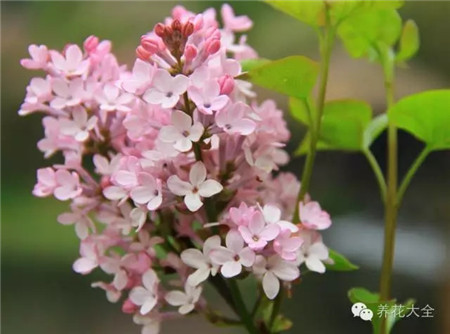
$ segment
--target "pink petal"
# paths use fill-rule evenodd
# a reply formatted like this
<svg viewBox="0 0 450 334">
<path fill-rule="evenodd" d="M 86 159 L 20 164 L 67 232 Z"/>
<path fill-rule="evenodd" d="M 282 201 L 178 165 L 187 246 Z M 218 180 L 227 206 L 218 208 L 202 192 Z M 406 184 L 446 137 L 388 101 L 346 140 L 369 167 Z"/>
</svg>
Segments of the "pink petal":
<svg viewBox="0 0 450 334">
<path fill-rule="evenodd" d="M 243 249 L 244 245 L 244 241 L 242 238 L 241 234 L 236 230 L 230 230 L 227 235 L 226 238 L 226 244 L 227 248 L 237 254 Z"/>
<path fill-rule="evenodd" d="M 125 190 L 119 187 L 115 186 L 109 186 L 103 190 L 103 194 L 107 199 L 114 200 L 119 200 L 126 196 L 127 194 Z"/>
<path fill-rule="evenodd" d="M 183 75 L 178 75 L 173 78 L 171 85 L 172 93 L 173 91 L 174 95 L 179 95 L 183 94 L 187 90 L 189 83 L 189 78 Z"/>
<path fill-rule="evenodd" d="M 317 257 L 313 257 L 309 256 L 306 260 L 305 263 L 308 269 L 312 271 L 320 273 L 324 273 L 326 271 L 326 267 L 325 266 Z"/>
<path fill-rule="evenodd" d="M 173 175 L 169 177 L 167 181 L 167 185 L 170 191 L 174 194 L 178 196 L 184 196 L 191 192 L 192 188 L 192 186 L 190 183 L 183 181 L 176 175 Z"/>
<path fill-rule="evenodd" d="M 221 192 L 223 190 L 223 186 L 218 182 L 210 179 L 203 182 L 198 186 L 198 193 L 203 197 L 210 197 Z"/>
<path fill-rule="evenodd" d="M 70 45 L 66 50 L 65 54 L 66 56 L 66 69 L 71 71 L 76 70 L 78 66 L 82 60 L 82 53 L 80 49 L 77 45 Z"/>
<path fill-rule="evenodd" d="M 199 186 L 206 178 L 206 169 L 202 161 L 197 161 L 191 168 L 189 175 L 190 183 L 194 186 Z"/>
<path fill-rule="evenodd" d="M 203 204 L 198 193 L 193 194 L 195 193 L 189 192 L 184 198 L 184 202 L 189 210 L 192 212 L 194 212 L 201 208 L 203 205 Z"/>
<path fill-rule="evenodd" d="M 266 226 L 260 234 L 260 237 L 265 240 L 268 241 L 274 240 L 279 234 L 280 233 L 280 229 L 278 225 L 274 224 L 270 224 Z"/>
<path fill-rule="evenodd" d="M 97 263 L 94 261 L 90 259 L 86 258 L 78 258 L 73 265 L 73 270 L 78 273 L 85 274 L 86 274 L 90 273 L 93 269 L 97 267 Z"/>
<path fill-rule="evenodd" d="M 239 275 L 242 270 L 242 266 L 239 262 L 233 261 L 228 261 L 230 262 L 226 262 L 221 268 L 221 272 L 224 277 L 228 278 L 233 277 Z"/>
<path fill-rule="evenodd" d="M 166 294 L 165 299 L 170 305 L 175 306 L 180 306 L 184 304 L 188 303 L 188 296 L 184 293 L 180 291 L 170 291 L 170 292 Z"/>
<path fill-rule="evenodd" d="M 272 267 L 272 272 L 279 278 L 284 281 L 291 281 L 297 279 L 300 275 L 299 269 L 298 268 L 295 264 L 287 262 L 281 259 L 279 259 L 276 264 Z"/>
<path fill-rule="evenodd" d="M 199 268 L 206 267 L 207 265 L 203 253 L 196 249 L 191 248 L 193 249 L 188 249 L 182 252 L 181 255 L 181 260 L 187 265 L 194 268 Z"/>
<path fill-rule="evenodd" d="M 189 285 L 196 286 L 200 284 L 200 283 L 204 281 L 209 277 L 210 273 L 210 269 L 207 267 L 202 267 L 198 269 L 194 272 L 194 273 L 188 276 L 188 278 L 187 282 Z"/>
<path fill-rule="evenodd" d="M 232 261 L 235 255 L 232 251 L 224 247 L 220 247 L 220 248 L 215 249 L 210 252 L 209 255 L 213 262 L 219 265 L 222 265 L 227 262 Z"/>
<path fill-rule="evenodd" d="M 240 262 L 243 266 L 248 267 L 252 266 L 254 264 L 255 260 L 255 253 L 248 247 L 246 247 L 239 252 Z"/>
<path fill-rule="evenodd" d="M 278 293 L 280 288 L 280 285 L 279 281 L 275 275 L 271 272 L 268 272 L 264 275 L 262 285 L 263 283 L 263 289 L 267 297 L 272 300 L 276 297 Z"/>
</svg>

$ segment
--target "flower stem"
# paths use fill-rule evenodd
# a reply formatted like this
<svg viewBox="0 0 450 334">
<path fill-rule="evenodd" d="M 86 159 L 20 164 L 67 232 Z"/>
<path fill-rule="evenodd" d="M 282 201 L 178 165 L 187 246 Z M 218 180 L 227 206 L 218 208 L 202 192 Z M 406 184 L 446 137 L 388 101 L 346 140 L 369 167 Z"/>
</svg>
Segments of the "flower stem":
<svg viewBox="0 0 450 334">
<path fill-rule="evenodd" d="M 421 152 L 411 166 L 407 173 L 403 179 L 398 191 L 397 196 L 397 204 L 399 207 L 401 203 L 405 192 L 409 185 L 413 177 L 422 163 L 430 152 L 430 149 L 427 145 Z"/>
<path fill-rule="evenodd" d="M 390 300 L 393 263 L 395 250 L 395 235 L 398 209 L 397 196 L 397 186 L 398 160 L 397 152 L 398 148 L 397 137 L 397 130 L 394 124 L 389 119 L 388 128 L 388 154 L 387 158 L 388 162 L 387 171 L 387 188 L 385 206 L 385 223 L 383 260 L 380 281 L 380 301 L 385 302 Z M 394 69 L 393 61 L 387 56 L 382 58 L 382 62 L 384 71 L 386 96 L 388 111 L 394 103 Z M 387 334 L 386 321 L 383 317 L 380 329 L 381 334 Z"/>
<path fill-rule="evenodd" d="M 321 71 L 319 87 L 319 91 L 316 104 L 317 113 L 310 127 L 310 133 L 311 137 L 310 144 L 310 148 L 307 155 L 301 179 L 301 187 L 297 197 L 297 203 L 302 201 L 309 189 L 316 153 L 318 140 L 320 135 L 320 129 L 322 121 L 327 87 L 331 54 L 334 43 L 335 34 L 334 27 L 331 26 L 328 9 L 327 11 L 325 31 L 324 32 L 324 38 L 320 39 L 321 43 L 320 47 L 321 59 Z M 296 205 L 293 217 L 293 222 L 295 223 L 299 221 L 299 210 L 298 205 Z"/>
<path fill-rule="evenodd" d="M 238 286 L 236 280 L 230 279 L 228 283 L 229 288 L 234 301 L 234 304 L 242 321 L 246 328 L 249 334 L 258 334 L 258 331 L 253 321 L 251 314 L 248 312 L 241 294 Z"/>
<path fill-rule="evenodd" d="M 380 190 L 381 196 L 383 203 L 386 203 L 386 193 L 387 191 L 386 186 L 386 182 L 382 171 L 376 159 L 370 149 L 365 149 L 363 152 L 369 163 L 372 168 L 377 180 Z"/>
</svg>

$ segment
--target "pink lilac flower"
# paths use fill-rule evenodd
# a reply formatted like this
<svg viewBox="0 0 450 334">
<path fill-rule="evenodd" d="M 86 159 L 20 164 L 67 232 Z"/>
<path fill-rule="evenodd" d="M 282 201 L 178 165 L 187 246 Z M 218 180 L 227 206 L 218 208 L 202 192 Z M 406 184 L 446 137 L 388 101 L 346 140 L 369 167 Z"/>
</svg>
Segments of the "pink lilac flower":
<svg viewBox="0 0 450 334">
<path fill-rule="evenodd" d="M 89 131 L 93 130 L 97 123 L 97 116 L 94 115 L 88 118 L 88 113 L 83 109 L 79 110 L 73 110 L 72 115 L 73 119 L 62 119 L 60 122 L 60 129 L 61 133 L 65 135 L 74 137 L 76 141 L 81 142 L 86 141 L 89 137 Z"/>
<path fill-rule="evenodd" d="M 145 204 L 149 210 L 155 210 L 161 205 L 162 201 L 162 188 L 161 181 L 156 179 L 150 174 L 142 172 L 138 174 L 137 179 L 139 186 L 131 190 L 130 196 L 136 203 L 141 204 Z"/>
<path fill-rule="evenodd" d="M 242 266 L 247 267 L 251 267 L 255 260 L 255 254 L 253 250 L 248 247 L 244 247 L 244 241 L 238 230 L 230 230 L 226 237 L 226 247 L 222 246 L 211 251 L 211 258 L 216 264 L 221 265 L 221 272 L 224 277 L 233 277 L 240 274 L 242 270 Z"/>
<path fill-rule="evenodd" d="M 192 142 L 198 142 L 200 139 L 204 131 L 203 125 L 199 122 L 193 122 L 190 116 L 181 111 L 175 110 L 172 112 L 171 121 L 172 125 L 165 126 L 161 128 L 159 136 L 160 140 L 167 143 L 173 143 L 174 148 L 182 152 L 188 152 L 192 147 Z"/>
<path fill-rule="evenodd" d="M 83 82 L 81 78 L 77 78 L 72 80 L 68 82 L 64 80 L 59 78 L 55 78 L 52 82 L 52 87 L 53 91 L 56 95 L 50 103 L 50 106 L 55 109 L 62 109 L 68 107 L 72 107 L 80 104 L 83 99 L 85 94 L 84 91 Z"/>
<path fill-rule="evenodd" d="M 265 247 L 269 241 L 273 240 L 277 237 L 280 232 L 280 227 L 275 224 L 266 224 L 263 216 L 261 212 L 256 211 L 252 216 L 249 221 L 247 226 L 239 226 L 239 231 L 245 241 L 251 249 L 255 250 L 259 250 Z"/>
<path fill-rule="evenodd" d="M 190 267 L 197 269 L 194 273 L 190 274 L 187 280 L 187 283 L 192 286 L 196 286 L 205 281 L 210 275 L 215 276 L 218 270 L 218 266 L 211 262 L 210 254 L 212 250 L 216 249 L 220 247 L 220 237 L 217 235 L 207 239 L 204 243 L 203 248 L 203 252 L 197 249 L 191 248 L 186 250 L 181 253 L 181 258 L 184 263 Z"/>
<path fill-rule="evenodd" d="M 112 84 L 106 84 L 100 92 L 96 96 L 97 101 L 100 103 L 100 109 L 106 111 L 112 111 L 116 110 L 118 111 L 127 112 L 131 110 L 129 105 L 134 99 L 134 95 L 127 93 L 122 93 L 119 88 Z"/>
<path fill-rule="evenodd" d="M 37 179 L 38 181 L 33 190 L 33 194 L 38 197 L 44 197 L 53 194 L 54 190 L 57 186 L 56 178 L 55 176 L 55 172 L 52 168 L 48 167 L 46 168 L 42 168 L 37 170 Z"/>
<path fill-rule="evenodd" d="M 210 197 L 222 191 L 223 187 L 219 182 L 211 179 L 206 180 L 207 174 L 206 168 L 203 163 L 199 161 L 192 166 L 189 173 L 189 182 L 183 181 L 176 175 L 170 176 L 167 182 L 170 191 L 178 196 L 184 196 L 184 202 L 189 210 L 193 212 L 197 211 L 203 204 L 201 198 Z"/>
<path fill-rule="evenodd" d="M 20 62 L 22 66 L 28 69 L 34 70 L 38 69 L 42 69 L 46 67 L 49 56 L 48 50 L 46 46 L 44 45 L 37 45 L 33 44 L 29 46 L 28 50 L 31 57 L 31 59 L 22 59 Z"/>
<path fill-rule="evenodd" d="M 272 256 L 266 260 L 263 256 L 259 255 L 256 258 L 255 263 L 253 267 L 255 274 L 262 276 L 262 283 L 264 292 L 269 299 L 274 299 L 277 295 L 280 289 L 280 280 L 288 282 L 295 280 L 300 276 L 300 271 L 295 263 L 286 261 L 277 255 Z"/>
<path fill-rule="evenodd" d="M 55 198 L 56 198 L 62 201 L 68 200 L 76 197 L 81 194 L 82 190 L 80 183 L 78 174 L 75 172 L 70 173 L 69 171 L 60 169 L 55 172 L 55 176 L 56 186 L 53 191 Z"/>
<path fill-rule="evenodd" d="M 195 307 L 195 305 L 198 301 L 202 292 L 202 287 L 195 287 L 185 283 L 185 292 L 179 291 L 170 291 L 165 297 L 166 301 L 173 306 L 179 306 L 178 310 L 180 314 L 186 314 L 191 312 Z"/>
<path fill-rule="evenodd" d="M 204 81 L 202 88 L 194 86 L 189 87 L 188 92 L 189 96 L 196 105 L 199 111 L 205 114 L 213 114 L 214 111 L 218 111 L 224 108 L 230 99 L 225 95 L 220 95 L 220 86 L 216 81 L 210 80 L 205 82 Z"/>
<path fill-rule="evenodd" d="M 94 225 L 91 219 L 80 209 L 74 208 L 73 212 L 67 212 L 59 215 L 57 219 L 61 224 L 66 225 L 70 225 L 75 224 L 75 229 L 77 236 L 81 239 L 86 239 L 89 234 L 89 229 L 93 227 Z"/>
<path fill-rule="evenodd" d="M 299 250 L 299 254 L 296 261 L 299 266 L 304 263 L 309 270 L 320 273 L 323 273 L 327 270 L 323 262 L 329 258 L 329 254 L 328 249 L 322 242 L 320 238 L 317 238 L 317 234 L 311 233 L 315 231 L 308 232 L 306 231 L 302 233 L 302 237 L 305 241 Z"/>
<path fill-rule="evenodd" d="M 271 224 L 275 224 L 279 226 L 281 230 L 287 229 L 288 230 L 292 232 L 296 232 L 299 230 L 297 226 L 290 222 L 285 220 L 281 220 L 281 210 L 277 207 L 273 205 L 266 204 L 262 209 L 262 211 L 265 221 Z"/>
<path fill-rule="evenodd" d="M 157 70 L 153 78 L 152 87 L 144 93 L 143 99 L 147 102 L 153 104 L 160 104 L 164 108 L 170 108 L 174 107 L 177 103 L 180 96 L 188 89 L 189 80 L 186 76 L 182 75 L 177 75 L 173 77 L 165 70 L 159 69 L 161 70 Z"/>
<path fill-rule="evenodd" d="M 159 280 L 154 270 L 150 269 L 143 274 L 142 278 L 142 282 L 143 286 L 138 286 L 134 288 L 130 291 L 130 298 L 133 303 L 139 306 L 141 306 L 140 310 L 140 314 L 144 315 L 150 312 L 155 306 L 157 302 L 158 298 L 158 291 Z"/>
<path fill-rule="evenodd" d="M 298 255 L 298 251 L 303 242 L 302 238 L 295 236 L 293 236 L 290 230 L 284 228 L 280 233 L 276 239 L 274 240 L 273 247 L 276 253 L 278 253 L 283 260 L 293 261 L 297 259 Z"/>
<path fill-rule="evenodd" d="M 51 51 L 50 54 L 52 62 L 54 66 L 57 70 L 62 72 L 65 76 L 77 76 L 82 75 L 86 73 L 89 67 L 89 60 L 85 59 L 83 61 L 83 55 L 81 49 L 76 45 L 69 45 L 65 50 L 64 55 L 62 55 L 56 51 Z"/>
<path fill-rule="evenodd" d="M 255 122 L 244 116 L 248 113 L 250 109 L 245 103 L 238 102 L 238 103 L 230 105 L 226 108 L 216 113 L 215 119 L 218 126 L 228 133 L 232 134 L 234 133 L 244 135 L 249 135 L 255 130 L 256 126 Z"/>
<path fill-rule="evenodd" d="M 139 59 L 137 59 L 134 64 L 131 76 L 123 80 L 122 84 L 122 88 L 126 91 L 133 94 L 140 95 L 147 89 L 151 82 L 153 78 L 154 72 L 154 67 L 147 63 Z"/>
<path fill-rule="evenodd" d="M 235 16 L 234 12 L 231 6 L 227 4 L 222 5 L 221 13 L 224 23 L 225 29 L 233 31 L 240 32 L 248 30 L 252 27 L 253 24 L 251 20 L 246 16 Z"/>
<path fill-rule="evenodd" d="M 300 218 L 302 225 L 309 229 L 322 230 L 329 228 L 331 225 L 331 221 L 330 217 L 328 213 L 322 210 L 319 203 L 311 201 L 306 203 L 300 202 L 299 205 L 299 210 Z"/>
</svg>

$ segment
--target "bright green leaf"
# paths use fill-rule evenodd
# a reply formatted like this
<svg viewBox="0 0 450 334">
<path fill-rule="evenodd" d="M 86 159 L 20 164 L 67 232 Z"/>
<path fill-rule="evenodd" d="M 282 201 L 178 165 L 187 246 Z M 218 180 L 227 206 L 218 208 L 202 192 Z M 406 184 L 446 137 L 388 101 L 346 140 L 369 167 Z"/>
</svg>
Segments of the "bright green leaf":
<svg viewBox="0 0 450 334">
<path fill-rule="evenodd" d="M 317 145 L 317 150 L 336 150 L 359 151 L 363 149 L 364 137 L 365 130 L 370 123 L 372 112 L 371 107 L 366 102 L 355 100 L 338 100 L 325 103 L 324 112 L 321 126 L 319 139 Z M 310 143 L 310 134 L 308 133 L 294 154 L 299 155 L 304 154 L 308 152 Z"/>
<path fill-rule="evenodd" d="M 388 118 L 386 114 L 382 114 L 371 120 L 371 121 L 366 128 L 364 132 L 363 147 L 367 149 L 368 149 L 376 138 L 387 128 L 388 122 Z"/>
<path fill-rule="evenodd" d="M 325 11 L 324 13 L 325 6 L 323 1 L 285 1 L 269 0 L 265 0 L 265 2 L 272 6 L 272 7 L 289 15 L 303 22 L 313 26 L 321 26 L 325 24 Z"/>
<path fill-rule="evenodd" d="M 402 304 L 406 315 L 408 307 L 413 306 L 415 302 L 412 298 L 401 304 L 397 304 L 395 299 L 383 302 L 379 302 L 379 293 L 373 293 L 364 288 L 357 287 L 359 288 L 352 288 L 348 293 L 348 297 L 353 304 L 359 302 L 364 303 L 368 309 L 373 311 L 372 325 L 375 333 L 379 333 L 382 322 L 382 318 L 386 316 L 386 333 L 390 333 L 395 323 L 401 319 L 400 314 L 402 312 L 395 312 L 395 308 L 400 308 Z M 383 311 L 381 312 L 382 307 Z"/>
<path fill-rule="evenodd" d="M 269 62 L 251 69 L 248 73 L 244 75 L 244 78 L 258 85 L 286 95 L 301 98 L 308 97 L 316 81 L 319 67 L 318 67 L 317 63 L 303 56 L 291 56 L 289 57 Z"/>
<path fill-rule="evenodd" d="M 414 21 L 408 20 L 405 24 L 403 28 L 402 34 L 400 40 L 400 45 L 398 54 L 396 56 L 396 61 L 407 61 L 415 55 L 419 48 L 420 41 L 419 40 L 419 35 L 418 28 Z"/>
<path fill-rule="evenodd" d="M 396 10 L 388 9 L 381 9 L 377 10 L 364 10 L 358 11 L 357 15 L 352 15 L 341 24 L 338 29 L 338 33 L 351 56 L 357 58 L 370 55 L 375 53 L 375 48 L 391 46 L 397 41 L 400 35 L 402 27 L 402 21 Z"/>
<path fill-rule="evenodd" d="M 419 139 L 425 142 L 428 147 L 432 150 L 437 150 L 450 149 L 450 90 L 435 90 L 412 95 L 402 99 L 391 108 L 388 112 L 389 117 L 397 127 L 407 131 Z"/>
<path fill-rule="evenodd" d="M 351 271 L 359 269 L 359 267 L 350 262 L 346 257 L 331 249 L 329 249 L 329 258 L 335 263 L 331 264 L 326 264 L 326 266 L 327 270 L 338 271 Z"/>
<path fill-rule="evenodd" d="M 294 119 L 303 124 L 309 126 L 311 123 L 311 118 L 310 111 L 307 106 L 306 103 L 305 99 L 299 99 L 292 97 L 289 100 L 289 106 L 291 115 Z"/>
<path fill-rule="evenodd" d="M 241 63 L 242 71 L 245 72 L 249 71 L 257 67 L 261 66 L 270 62 L 270 60 L 262 58 L 259 58 L 255 59 L 245 59 L 240 62 Z"/>
</svg>

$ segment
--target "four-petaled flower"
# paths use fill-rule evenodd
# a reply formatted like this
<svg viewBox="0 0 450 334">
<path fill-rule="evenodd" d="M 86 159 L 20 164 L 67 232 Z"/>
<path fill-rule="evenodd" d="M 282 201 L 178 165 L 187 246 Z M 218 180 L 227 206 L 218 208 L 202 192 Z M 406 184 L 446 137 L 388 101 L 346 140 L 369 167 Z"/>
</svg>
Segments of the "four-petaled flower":
<svg viewBox="0 0 450 334">
<path fill-rule="evenodd" d="M 143 316 L 144 315 L 150 312 L 155 306 L 157 302 L 158 296 L 158 288 L 159 280 L 154 270 L 150 269 L 143 274 L 142 278 L 142 282 L 143 286 L 139 286 L 132 289 L 129 296 L 132 302 L 140 307 L 141 305 L 140 312 Z"/>
<path fill-rule="evenodd" d="M 300 219 L 302 224 L 309 229 L 321 230 L 326 229 L 331 225 L 331 220 L 329 214 L 321 209 L 320 204 L 317 202 L 312 201 L 305 204 L 302 202 L 299 203 L 299 209 Z"/>
<path fill-rule="evenodd" d="M 203 204 L 201 197 L 210 197 L 222 191 L 223 187 L 219 182 L 211 179 L 206 180 L 207 172 L 203 162 L 199 161 L 192 166 L 189 175 L 189 182 L 183 181 L 176 175 L 173 175 L 168 178 L 167 183 L 169 190 L 174 194 L 180 196 L 184 196 L 184 202 L 189 210 L 193 212 L 197 211 Z"/>
<path fill-rule="evenodd" d="M 268 241 L 274 240 L 278 235 L 280 231 L 280 227 L 276 224 L 266 224 L 263 216 L 261 212 L 256 211 L 252 216 L 247 226 L 239 225 L 239 231 L 243 238 L 250 248 L 254 250 L 258 250 L 262 249 L 267 245 Z"/>
<path fill-rule="evenodd" d="M 151 104 L 160 104 L 164 108 L 170 108 L 174 107 L 177 103 L 180 97 L 187 89 L 189 84 L 189 80 L 186 76 L 182 75 L 177 75 L 173 78 L 167 70 L 160 69 L 156 71 L 156 72 L 153 78 L 152 87 L 145 92 L 143 99 L 147 102 Z"/>
<path fill-rule="evenodd" d="M 86 141 L 89 137 L 89 131 L 93 130 L 97 123 L 97 116 L 91 116 L 89 119 L 86 110 L 73 110 L 72 115 L 73 119 L 62 119 L 60 122 L 60 129 L 62 134 L 74 137 L 78 142 L 82 142 Z"/>
<path fill-rule="evenodd" d="M 192 147 L 192 142 L 196 142 L 199 141 L 203 133 L 204 129 L 203 125 L 198 122 L 192 123 L 191 117 L 182 111 L 175 110 L 172 112 L 171 119 L 172 125 L 165 126 L 161 128 L 159 136 L 160 140 L 167 143 L 173 143 L 174 148 L 181 152 L 185 152 L 189 151 Z"/>
<path fill-rule="evenodd" d="M 218 266 L 211 262 L 210 254 L 212 250 L 220 247 L 220 236 L 216 235 L 207 239 L 203 245 L 203 252 L 197 249 L 192 248 L 185 250 L 181 253 L 181 258 L 184 263 L 189 266 L 198 270 L 191 274 L 188 277 L 187 283 L 192 286 L 196 286 L 207 279 L 211 273 L 212 277 L 217 274 Z"/>
<path fill-rule="evenodd" d="M 280 284 L 279 280 L 290 282 L 296 279 L 300 276 L 300 271 L 295 263 L 286 261 L 277 255 L 274 255 L 267 259 L 260 255 L 258 255 L 253 266 L 255 274 L 261 275 L 263 279 L 262 280 L 263 290 L 269 299 L 274 299 L 277 295 L 280 288 Z"/>
<path fill-rule="evenodd" d="M 213 261 L 221 266 L 221 272 L 223 276 L 228 278 L 238 275 L 242 270 L 242 266 L 251 267 L 255 260 L 255 254 L 253 250 L 248 247 L 244 247 L 244 241 L 238 230 L 230 230 L 226 237 L 226 247 L 222 246 L 211 251 L 211 257 Z"/>
<path fill-rule="evenodd" d="M 216 81 L 210 80 L 205 82 L 202 88 L 194 86 L 189 87 L 188 92 L 189 96 L 196 105 L 199 111 L 205 114 L 213 114 L 214 111 L 219 111 L 225 107 L 229 100 L 228 96 L 224 95 L 220 95 L 220 85 Z"/>
<path fill-rule="evenodd" d="M 138 174 L 137 179 L 139 186 L 131 190 L 130 195 L 134 202 L 140 204 L 145 204 L 149 210 L 155 210 L 161 205 L 162 201 L 162 187 L 160 179 L 155 179 L 151 174 L 142 172 Z"/>
<path fill-rule="evenodd" d="M 82 75 L 86 73 L 89 67 L 89 60 L 83 60 L 83 55 L 81 49 L 76 45 L 71 45 L 66 48 L 64 56 L 58 52 L 54 51 L 50 51 L 50 55 L 55 68 L 63 73 L 67 76 L 75 76 Z"/>
<path fill-rule="evenodd" d="M 197 287 L 192 286 L 187 283 L 185 285 L 185 292 L 179 291 L 170 291 L 165 297 L 166 301 L 173 306 L 179 306 L 178 310 L 180 314 L 186 314 L 192 311 L 195 307 L 195 305 L 199 299 L 203 288 L 199 286 Z"/>
<path fill-rule="evenodd" d="M 255 131 L 256 123 L 248 118 L 245 118 L 245 115 L 249 113 L 250 108 L 245 104 L 239 101 L 238 103 L 231 105 L 220 111 L 216 113 L 215 118 L 217 125 L 221 128 L 226 132 L 231 134 L 235 134 L 248 135 Z"/>
</svg>

